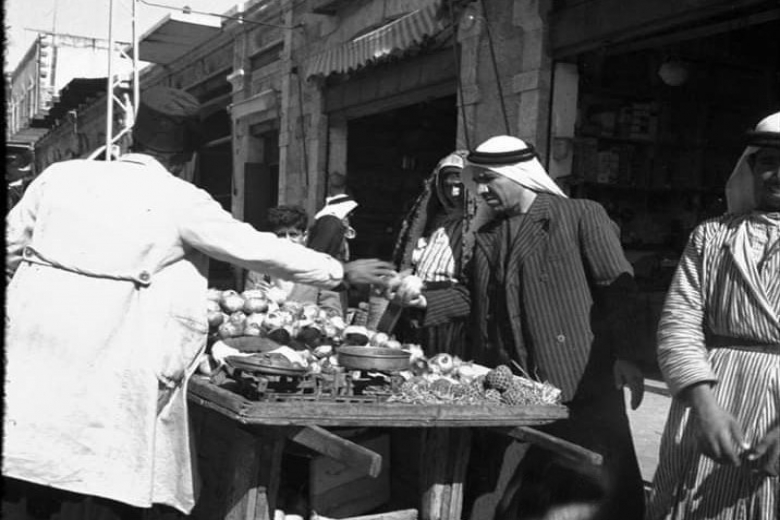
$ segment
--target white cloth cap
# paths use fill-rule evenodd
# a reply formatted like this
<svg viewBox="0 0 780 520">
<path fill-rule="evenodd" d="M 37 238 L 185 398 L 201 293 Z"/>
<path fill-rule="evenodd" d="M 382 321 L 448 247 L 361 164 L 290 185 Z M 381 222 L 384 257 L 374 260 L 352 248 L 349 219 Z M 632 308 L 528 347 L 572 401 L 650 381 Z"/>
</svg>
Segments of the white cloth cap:
<svg viewBox="0 0 780 520">
<path fill-rule="evenodd" d="M 344 219 L 346 217 L 358 206 L 357 202 L 348 195 L 344 194 L 335 195 L 327 197 L 325 206 L 317 213 L 315 215 L 314 220 L 318 219 L 324 216 L 334 216 L 340 219 Z"/>
<path fill-rule="evenodd" d="M 741 214 L 748 213 L 756 207 L 757 203 L 755 199 L 753 174 L 748 161 L 749 157 L 760 149 L 756 146 L 748 146 L 744 151 L 727 182 L 725 189 L 728 213 Z M 780 134 L 780 111 L 768 116 L 759 122 L 755 129 L 756 132 L 770 132 Z"/>
<path fill-rule="evenodd" d="M 561 189 L 547 173 L 535 155 L 531 158 L 518 161 L 504 163 L 493 160 L 491 164 L 473 162 L 473 154 L 467 157 L 465 169 L 470 170 L 464 173 L 465 180 L 472 184 L 470 168 L 480 168 L 492 171 L 509 179 L 532 191 L 548 193 L 558 196 L 567 197 Z M 511 136 L 502 135 L 488 139 L 476 148 L 475 153 L 488 155 L 492 154 L 501 155 L 533 149 L 522 140 Z"/>
<path fill-rule="evenodd" d="M 450 154 L 440 160 L 435 169 L 438 172 L 445 168 L 449 168 L 453 167 L 455 168 L 462 169 L 465 165 L 464 157 L 467 153 L 464 151 L 458 151 Z"/>
</svg>

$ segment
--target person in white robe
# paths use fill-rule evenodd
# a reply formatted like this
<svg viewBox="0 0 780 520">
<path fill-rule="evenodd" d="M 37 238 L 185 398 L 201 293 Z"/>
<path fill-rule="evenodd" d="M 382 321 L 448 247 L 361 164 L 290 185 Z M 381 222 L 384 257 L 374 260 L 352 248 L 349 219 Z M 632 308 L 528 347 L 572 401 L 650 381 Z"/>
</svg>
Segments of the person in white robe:
<svg viewBox="0 0 780 520">
<path fill-rule="evenodd" d="M 748 145 L 726 186 L 728 214 L 701 223 L 692 233 L 669 290 L 658 328 L 658 357 L 660 369 L 674 397 L 660 448 L 660 457 L 646 516 L 650 520 L 706 519 L 777 520 L 780 494 L 778 467 L 780 463 L 780 245 L 780 112 L 763 119 L 748 137 Z"/>
<path fill-rule="evenodd" d="M 335 288 L 346 283 L 379 284 L 394 272 L 391 264 L 371 259 L 343 265 L 329 256 L 255 229 L 231 216 L 207 192 L 177 177 L 196 150 L 199 102 L 183 91 L 160 87 L 144 92 L 133 132 L 134 151 L 115 161 L 70 160 L 52 165 L 33 181 L 23 197 L 6 218 L 5 403 L 2 472 L 6 478 L 36 486 L 109 500 L 138 509 L 161 503 L 188 514 L 196 502 L 197 484 L 188 420 L 186 386 L 204 353 L 207 329 L 207 274 L 209 257 L 254 270 L 325 288 Z"/>
</svg>

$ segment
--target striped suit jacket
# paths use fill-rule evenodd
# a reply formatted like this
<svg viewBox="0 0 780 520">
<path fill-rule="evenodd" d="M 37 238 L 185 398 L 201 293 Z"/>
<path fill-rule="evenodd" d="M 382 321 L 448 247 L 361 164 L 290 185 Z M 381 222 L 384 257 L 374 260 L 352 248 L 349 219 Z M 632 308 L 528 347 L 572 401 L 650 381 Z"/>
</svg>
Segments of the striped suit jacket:
<svg viewBox="0 0 780 520">
<path fill-rule="evenodd" d="M 498 283 L 500 298 L 505 301 L 509 328 L 515 345 L 524 344 L 535 361 L 531 374 L 562 388 L 564 400 L 600 394 L 613 389 L 612 366 L 616 358 L 640 360 L 649 356 L 636 350 L 631 340 L 636 294 L 632 268 L 621 248 L 618 228 L 600 205 L 592 201 L 569 199 L 539 193 L 512 244 L 510 256 L 505 266 L 493 259 L 500 235 L 500 220 L 495 220 L 479 230 L 466 284 L 452 289 L 425 292 L 428 303 L 425 325 L 440 323 L 470 313 L 474 341 L 472 359 L 490 366 L 510 361 L 505 357 L 516 358 L 516 353 L 501 352 L 489 339 L 490 309 L 503 302 L 490 302 Z"/>
</svg>

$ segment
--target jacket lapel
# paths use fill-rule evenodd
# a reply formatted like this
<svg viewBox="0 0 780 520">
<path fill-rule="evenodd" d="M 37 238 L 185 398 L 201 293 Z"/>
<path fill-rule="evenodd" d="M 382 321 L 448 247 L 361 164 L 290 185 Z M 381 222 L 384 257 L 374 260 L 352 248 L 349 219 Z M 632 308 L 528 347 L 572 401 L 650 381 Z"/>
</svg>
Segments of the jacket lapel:
<svg viewBox="0 0 780 520">
<path fill-rule="evenodd" d="M 543 244 L 547 243 L 550 217 L 550 199 L 551 195 L 543 194 L 539 194 L 532 205 L 524 222 L 521 226 L 516 236 L 513 238 L 510 259 L 507 265 L 507 272 L 510 273 L 516 271 L 520 263 Z"/>
<path fill-rule="evenodd" d="M 500 226 L 498 221 L 493 221 L 481 229 L 476 235 L 475 241 L 482 254 L 486 257 L 491 268 L 494 272 L 500 267 L 497 262 L 496 253 L 497 247 L 499 246 L 498 241 L 500 237 Z"/>
<path fill-rule="evenodd" d="M 741 276 L 748 290 L 752 295 L 757 304 L 766 314 L 772 323 L 780 328 L 780 318 L 778 318 L 776 311 L 771 304 L 762 284 L 758 272 L 758 268 L 750 257 L 747 250 L 748 246 L 746 237 L 747 233 L 745 229 L 746 221 L 742 221 L 739 225 L 736 230 L 729 239 L 725 242 L 723 247 L 726 248 L 732 261 L 736 267 L 735 271 Z"/>
</svg>

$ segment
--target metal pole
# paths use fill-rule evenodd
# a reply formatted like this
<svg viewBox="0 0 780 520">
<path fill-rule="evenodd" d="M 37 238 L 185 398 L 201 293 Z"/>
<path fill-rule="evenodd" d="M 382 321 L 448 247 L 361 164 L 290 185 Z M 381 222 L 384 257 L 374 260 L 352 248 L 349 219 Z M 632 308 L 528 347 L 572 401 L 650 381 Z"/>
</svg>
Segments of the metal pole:
<svg viewBox="0 0 780 520">
<path fill-rule="evenodd" d="M 140 102 L 139 64 L 139 42 L 137 30 L 137 6 L 138 0 L 133 0 L 132 13 L 132 28 L 133 70 L 133 101 L 132 99 L 134 116 L 137 115 L 138 109 Z M 135 121 L 135 116 L 132 120 Z"/>
<path fill-rule="evenodd" d="M 106 161 L 111 161 L 111 155 L 113 136 L 113 108 L 114 98 L 113 90 L 114 86 L 113 73 L 113 52 L 114 48 L 113 23 L 113 8 L 114 0 L 109 0 L 109 15 L 108 38 L 108 55 L 107 90 L 106 97 L 107 101 L 106 120 L 106 141 L 104 155 Z"/>
</svg>

